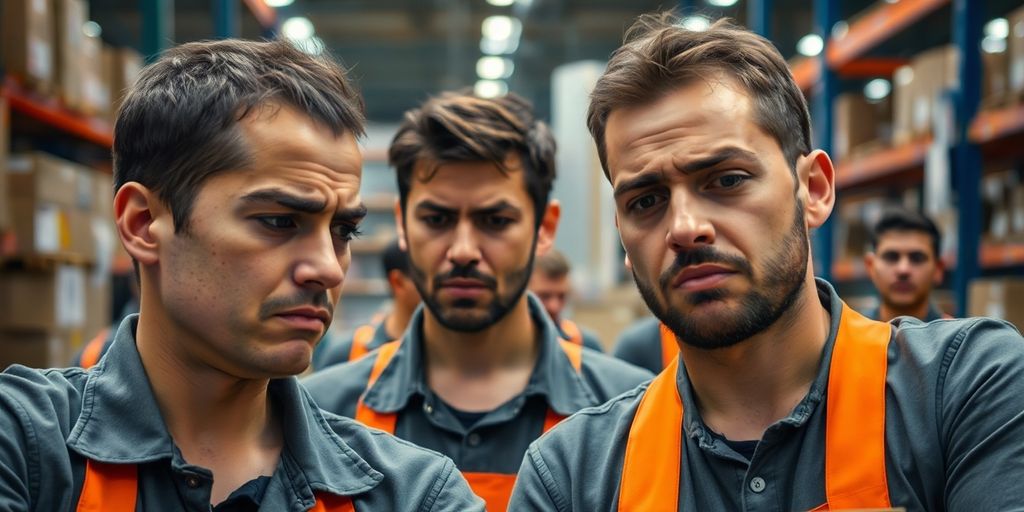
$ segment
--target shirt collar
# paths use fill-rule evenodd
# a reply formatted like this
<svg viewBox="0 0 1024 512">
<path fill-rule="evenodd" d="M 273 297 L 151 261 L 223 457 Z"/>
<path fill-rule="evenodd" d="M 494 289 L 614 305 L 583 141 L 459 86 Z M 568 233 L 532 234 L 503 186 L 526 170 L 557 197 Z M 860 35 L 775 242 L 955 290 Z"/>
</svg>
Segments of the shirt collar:
<svg viewBox="0 0 1024 512">
<path fill-rule="evenodd" d="M 828 335 L 820 359 L 818 372 L 807 394 L 788 416 L 777 422 L 797 427 L 803 425 L 809 418 L 826 393 L 831 357 L 841 318 L 843 303 L 829 282 L 816 278 L 815 282 L 820 302 L 830 312 L 830 323 Z M 689 437 L 697 438 L 704 442 L 710 442 L 711 435 L 707 432 L 697 406 L 684 364 L 680 364 L 677 374 L 677 385 L 684 408 L 684 429 Z"/>
<path fill-rule="evenodd" d="M 597 404 L 596 399 L 586 386 L 561 347 L 561 335 L 537 298 L 528 291 L 527 300 L 531 319 L 538 328 L 539 350 L 536 364 L 523 394 L 544 396 L 553 410 L 561 415 L 569 415 L 582 408 Z M 363 397 L 364 404 L 377 411 L 383 413 L 397 412 L 405 408 L 413 395 L 429 396 L 430 392 L 422 368 L 424 341 L 422 336 L 423 328 L 424 308 L 422 304 L 414 314 L 398 348 L 388 365 L 381 373 L 373 387 L 367 390 Z"/>
<path fill-rule="evenodd" d="M 161 414 L 137 350 L 135 336 L 139 315 L 131 315 L 122 322 L 109 350 L 99 365 L 90 370 L 83 392 L 81 414 L 73 427 L 67 442 L 69 448 L 89 459 L 113 463 L 141 463 L 173 458 L 175 447 Z M 384 476 L 375 470 L 335 433 L 311 398 L 294 377 L 270 380 L 268 391 L 281 419 L 285 446 L 281 458 L 297 465 L 312 489 L 343 495 L 365 492 L 379 483 Z"/>
</svg>

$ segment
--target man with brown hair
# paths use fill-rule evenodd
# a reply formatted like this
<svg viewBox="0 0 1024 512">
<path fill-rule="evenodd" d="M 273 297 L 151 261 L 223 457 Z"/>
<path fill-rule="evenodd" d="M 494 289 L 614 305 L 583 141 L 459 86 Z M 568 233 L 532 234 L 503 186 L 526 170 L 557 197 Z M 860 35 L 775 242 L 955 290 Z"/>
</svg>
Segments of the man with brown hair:
<svg viewBox="0 0 1024 512">
<path fill-rule="evenodd" d="M 827 153 L 811 148 L 808 110 L 784 60 L 767 40 L 720 20 L 705 31 L 688 31 L 672 15 L 644 16 L 630 30 L 593 90 L 588 122 L 617 205 L 617 227 L 636 283 L 651 311 L 676 334 L 681 355 L 654 380 L 599 407 L 580 411 L 529 448 L 511 504 L 516 510 L 825 510 L 829 509 L 1012 510 L 1024 503 L 1024 379 L 1024 340 L 1008 323 L 983 318 L 926 323 L 898 319 L 891 324 L 868 320 L 844 305 L 830 284 L 813 276 L 808 231 L 826 222 L 835 202 L 835 173 Z"/>
<path fill-rule="evenodd" d="M 356 139 L 363 132 L 363 102 L 342 69 L 327 58 L 309 56 L 286 41 L 261 42 L 227 40 L 184 44 L 170 50 L 145 69 L 127 94 L 117 117 L 113 150 L 116 191 L 113 207 L 120 240 L 136 264 L 140 286 L 140 312 L 123 320 L 108 351 L 96 367 L 41 370 L 12 366 L 0 376 L 0 511 L 264 510 L 289 511 L 455 511 L 483 509 L 449 459 L 318 409 L 294 377 L 309 365 L 313 348 L 329 325 L 350 260 L 349 243 L 366 211 L 359 197 L 362 159 Z"/>
<path fill-rule="evenodd" d="M 400 342 L 387 344 L 363 359 L 325 369 L 304 381 L 317 403 L 327 410 L 356 419 L 453 458 L 475 492 L 486 500 L 489 511 L 505 511 L 517 470 L 529 443 L 563 418 L 583 408 L 602 403 L 650 378 L 650 373 L 564 340 L 537 299 L 526 292 L 535 256 L 551 249 L 559 217 L 559 205 L 548 199 L 555 176 L 554 141 L 546 125 L 534 117 L 528 103 L 513 95 L 490 100 L 466 94 L 449 93 L 431 99 L 407 113 L 389 149 L 389 161 L 396 168 L 400 199 L 395 213 L 401 241 L 409 255 L 410 273 L 424 301 Z"/>
<path fill-rule="evenodd" d="M 547 253 L 537 257 L 533 274 L 530 279 L 528 288 L 540 301 L 558 328 L 563 338 L 590 349 L 604 352 L 595 335 L 562 315 L 567 303 L 571 290 L 570 272 L 571 268 L 568 261 L 563 254 L 556 249 L 552 248 Z"/>
</svg>

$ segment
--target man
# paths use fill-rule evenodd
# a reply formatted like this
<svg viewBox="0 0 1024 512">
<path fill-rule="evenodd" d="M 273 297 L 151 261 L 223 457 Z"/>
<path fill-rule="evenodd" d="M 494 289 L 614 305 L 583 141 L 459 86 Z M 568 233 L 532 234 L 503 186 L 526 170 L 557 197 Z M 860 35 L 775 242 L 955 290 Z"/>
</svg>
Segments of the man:
<svg viewBox="0 0 1024 512">
<path fill-rule="evenodd" d="M 407 112 L 389 149 L 389 161 L 397 170 L 399 203 L 395 213 L 401 241 L 409 256 L 410 272 L 424 302 L 400 342 L 387 344 L 366 357 L 316 373 L 304 381 L 317 403 L 324 409 L 356 419 L 451 457 L 490 511 L 505 511 L 517 469 L 528 444 L 558 421 L 580 409 L 601 403 L 651 377 L 647 372 L 563 340 L 538 300 L 525 292 L 536 255 L 551 249 L 559 217 L 559 205 L 548 199 L 554 178 L 554 141 L 546 125 L 533 117 L 528 103 L 512 95 L 492 100 L 464 94 L 449 93 L 427 100 L 421 107 Z"/>
<path fill-rule="evenodd" d="M 889 321 L 900 316 L 910 316 L 927 322 L 947 317 L 930 300 L 932 288 L 942 283 L 944 265 L 940 257 L 940 234 L 935 224 L 923 214 L 900 209 L 886 212 L 875 226 L 872 233 L 872 243 L 873 251 L 865 255 L 865 267 L 880 296 L 881 306 L 868 316 L 879 321 Z"/>
<path fill-rule="evenodd" d="M 337 64 L 302 53 L 287 42 L 223 41 L 186 44 L 170 50 L 143 71 L 117 114 L 114 146 L 116 227 L 124 246 L 135 262 L 140 282 L 140 313 L 124 320 L 108 353 L 94 369 L 34 370 L 15 365 L 0 376 L 0 509 L 21 511 L 248 510 L 481 510 L 481 506 L 448 459 L 317 409 L 293 376 L 308 366 L 313 348 L 329 324 L 350 259 L 348 244 L 366 210 L 358 197 L 362 161 L 356 140 L 363 130 L 363 102 Z"/>
<path fill-rule="evenodd" d="M 405 330 L 412 315 L 420 302 L 419 293 L 409 276 L 409 272 L 407 256 L 396 240 L 387 246 L 382 255 L 382 263 L 393 301 L 390 308 L 383 318 L 357 327 L 348 338 L 334 338 L 329 335 L 321 342 L 314 354 L 313 363 L 314 369 L 318 371 L 328 366 L 356 359 L 377 348 L 387 342 L 398 339 Z"/>
<path fill-rule="evenodd" d="M 534 271 L 530 279 L 528 288 L 541 302 L 543 306 L 561 332 L 562 336 L 573 343 L 580 344 L 593 350 L 603 351 L 602 347 L 594 334 L 587 330 L 583 329 L 574 322 L 561 316 L 566 306 L 571 289 L 569 274 L 571 270 L 568 260 L 556 249 L 552 248 L 547 253 L 536 258 Z"/>
<path fill-rule="evenodd" d="M 515 510 L 815 510 L 904 508 L 911 510 L 1012 510 L 1024 503 L 1024 413 L 1024 339 L 1007 323 L 986 318 L 925 323 L 900 319 L 891 324 L 867 320 L 844 305 L 829 283 L 813 278 L 808 231 L 827 221 L 835 201 L 835 172 L 826 153 L 811 149 L 807 105 L 778 51 L 765 39 L 720 20 L 703 32 L 686 30 L 673 15 L 643 16 L 629 32 L 594 88 L 587 120 L 617 204 L 617 225 L 635 280 L 648 306 L 678 337 L 681 356 L 649 384 L 573 416 L 529 448 L 511 505 Z"/>
<path fill-rule="evenodd" d="M 628 327 L 621 333 L 614 346 L 613 355 L 617 358 L 650 371 L 655 374 L 659 373 L 677 357 L 679 351 L 675 336 L 672 331 L 655 317 L 646 317 L 637 321 Z"/>
</svg>

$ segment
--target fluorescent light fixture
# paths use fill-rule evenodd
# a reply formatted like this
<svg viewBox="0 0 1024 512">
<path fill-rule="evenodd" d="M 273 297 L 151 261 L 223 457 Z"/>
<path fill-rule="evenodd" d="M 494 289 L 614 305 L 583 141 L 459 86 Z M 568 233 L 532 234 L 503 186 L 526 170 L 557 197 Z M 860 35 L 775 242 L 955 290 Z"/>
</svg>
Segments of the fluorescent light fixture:
<svg viewBox="0 0 1024 512">
<path fill-rule="evenodd" d="M 864 95 L 869 101 L 876 102 L 886 98 L 891 93 L 892 87 L 890 82 L 885 79 L 880 78 L 869 81 L 864 88 Z"/>
<path fill-rule="evenodd" d="M 497 55 L 512 54 L 518 49 L 519 39 L 515 38 L 504 40 L 496 40 L 485 38 L 483 38 L 480 43 L 481 52 L 487 55 Z"/>
<path fill-rule="evenodd" d="M 502 7 L 509 6 L 513 4 L 515 0 L 487 0 L 487 3 L 494 6 Z"/>
<path fill-rule="evenodd" d="M 692 31 L 706 31 L 710 26 L 710 21 L 706 18 L 702 16 L 688 16 L 681 21 L 681 26 L 686 29 Z"/>
<path fill-rule="evenodd" d="M 995 39 L 1006 39 L 1009 35 L 1009 24 L 1007 18 L 995 18 L 984 25 L 984 32 L 985 36 Z"/>
<path fill-rule="evenodd" d="M 904 86 L 909 85 L 913 81 L 914 77 L 914 72 L 912 67 L 908 65 L 909 66 L 902 66 L 896 70 L 894 74 L 894 78 L 897 84 Z"/>
<path fill-rule="evenodd" d="M 312 23 L 308 18 L 302 17 L 293 17 L 287 19 L 282 23 L 281 30 L 284 36 L 288 38 L 296 41 L 309 39 L 314 36 L 315 30 Z"/>
<path fill-rule="evenodd" d="M 991 36 L 987 36 L 982 39 L 981 46 L 982 50 L 986 53 L 993 54 L 1004 53 L 1007 48 L 1007 39 L 1003 38 L 995 38 Z"/>
<path fill-rule="evenodd" d="M 802 37 L 797 44 L 797 51 L 802 55 L 812 57 L 819 55 L 822 51 L 824 46 L 822 38 L 816 34 L 809 34 Z"/>
<path fill-rule="evenodd" d="M 736 4 L 738 0 L 706 0 L 707 4 L 712 6 L 719 7 L 728 7 L 732 6 Z"/>
<path fill-rule="evenodd" d="M 490 16 L 484 19 L 481 29 L 484 38 L 495 40 L 506 40 L 511 38 L 515 32 L 515 26 L 518 22 L 521 28 L 521 22 L 517 19 L 502 15 Z"/>
<path fill-rule="evenodd" d="M 490 80 L 505 79 L 512 75 L 514 68 L 514 64 L 510 59 L 496 56 L 486 56 L 479 59 L 476 65 L 476 71 L 478 76 L 482 79 Z"/>
<path fill-rule="evenodd" d="M 509 91 L 506 82 L 497 80 L 478 80 L 474 87 L 474 93 L 478 96 L 484 98 L 493 98 L 505 95 Z"/>
<path fill-rule="evenodd" d="M 265 4 L 270 7 L 283 7 L 291 5 L 295 0 L 264 0 Z"/>
<path fill-rule="evenodd" d="M 100 25 L 94 21 L 88 21 L 83 24 L 82 29 L 84 35 L 91 38 L 99 37 L 103 33 Z"/>
</svg>

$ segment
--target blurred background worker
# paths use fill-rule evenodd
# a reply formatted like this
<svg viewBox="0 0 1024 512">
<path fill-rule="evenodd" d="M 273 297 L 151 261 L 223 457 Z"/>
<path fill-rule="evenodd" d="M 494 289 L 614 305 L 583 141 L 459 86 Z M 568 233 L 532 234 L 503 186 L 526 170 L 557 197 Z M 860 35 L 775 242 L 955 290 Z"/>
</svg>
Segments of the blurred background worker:
<svg viewBox="0 0 1024 512">
<path fill-rule="evenodd" d="M 331 365 L 355 359 L 389 341 L 400 338 L 420 301 L 420 295 L 408 274 L 409 270 L 407 255 L 400 247 L 396 238 L 384 251 L 381 259 L 392 301 L 390 307 L 378 318 L 369 319 L 367 323 L 357 327 L 348 337 L 326 336 L 318 347 L 313 360 L 314 371 Z"/>
<path fill-rule="evenodd" d="M 535 258 L 535 267 L 528 286 L 529 290 L 539 298 L 545 309 L 562 332 L 563 337 L 568 340 L 594 350 L 603 351 L 597 337 L 590 331 L 581 327 L 573 321 L 562 316 L 567 304 L 571 289 L 571 282 L 570 277 L 571 267 L 564 255 L 555 249 Z"/>
<path fill-rule="evenodd" d="M 932 289 L 942 283 L 944 266 L 940 258 L 941 236 L 934 222 L 923 214 L 905 209 L 895 209 L 885 212 L 872 231 L 872 251 L 865 255 L 865 267 L 880 297 L 880 307 L 870 313 L 870 317 L 884 322 L 900 316 L 913 316 L 926 322 L 947 317 L 935 305 L 931 299 Z"/>
<path fill-rule="evenodd" d="M 679 351 L 675 335 L 654 316 L 640 319 L 625 329 L 616 341 L 613 350 L 613 355 L 620 359 L 658 374 L 677 356 Z"/>
</svg>

